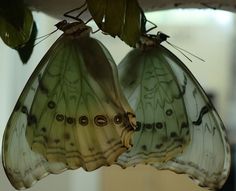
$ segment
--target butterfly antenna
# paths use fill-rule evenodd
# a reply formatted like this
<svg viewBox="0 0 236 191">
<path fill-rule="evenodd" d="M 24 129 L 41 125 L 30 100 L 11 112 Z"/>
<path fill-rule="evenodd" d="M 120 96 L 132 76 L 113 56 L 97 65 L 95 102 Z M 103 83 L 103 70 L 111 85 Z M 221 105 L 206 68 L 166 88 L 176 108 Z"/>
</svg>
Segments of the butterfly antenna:
<svg viewBox="0 0 236 191">
<path fill-rule="evenodd" d="M 47 34 L 36 38 L 36 40 L 38 40 L 44 38 L 44 39 L 47 38 L 58 30 L 59 29 L 55 29 L 55 30 Z"/>
<path fill-rule="evenodd" d="M 33 45 L 33 47 L 34 47 L 40 43 L 45 40 L 49 37 L 49 36 L 50 35 L 46 36 L 42 39 Z M 36 40 L 38 40 L 37 38 Z"/>
<path fill-rule="evenodd" d="M 190 61 L 192 62 L 192 61 L 186 54 L 182 53 L 185 52 L 194 57 L 202 61 L 203 62 L 205 62 L 205 60 L 188 51 L 184 49 L 173 44 L 166 40 L 166 42 L 178 51 L 186 58 Z"/>
<path fill-rule="evenodd" d="M 45 40 L 51 35 L 57 31 L 58 31 L 58 28 L 53 31 L 47 34 L 36 38 L 36 42 L 38 39 L 39 41 L 33 45 L 33 47 Z"/>
<path fill-rule="evenodd" d="M 80 17 L 87 9 L 87 5 L 86 1 L 79 7 L 78 7 L 66 12 L 65 14 L 64 12 L 64 16 L 72 19 L 77 20 L 79 19 L 79 15 Z M 73 12 L 81 10 L 82 9 L 79 14 L 75 16 L 71 15 L 72 12 L 73 14 Z"/>
</svg>

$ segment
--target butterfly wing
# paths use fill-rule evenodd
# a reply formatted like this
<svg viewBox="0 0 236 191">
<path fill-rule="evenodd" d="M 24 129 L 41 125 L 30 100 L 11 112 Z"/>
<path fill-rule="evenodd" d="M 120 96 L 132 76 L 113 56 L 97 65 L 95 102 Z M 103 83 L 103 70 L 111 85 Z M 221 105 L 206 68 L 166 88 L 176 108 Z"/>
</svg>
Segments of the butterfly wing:
<svg viewBox="0 0 236 191">
<path fill-rule="evenodd" d="M 168 65 L 164 63 L 157 57 L 153 51 L 149 50 L 144 52 L 140 49 L 135 49 L 130 52 L 118 66 L 120 81 L 126 96 L 131 106 L 135 111 L 137 122 L 137 128 L 133 137 L 133 147 L 119 157 L 118 164 L 124 167 L 141 163 L 163 162 L 168 160 L 181 153 L 189 142 L 190 137 L 189 132 L 189 127 L 186 108 L 182 95 L 184 94 L 185 86 L 180 86 L 177 82 L 176 78 Z"/>
<path fill-rule="evenodd" d="M 66 165 L 62 163 L 49 163 L 43 156 L 38 153 L 32 151 L 30 146 L 26 139 L 26 131 L 28 120 L 26 113 L 32 105 L 33 99 L 35 95 L 36 91 L 35 91 L 38 87 L 38 75 L 45 70 L 45 65 L 50 54 L 49 50 L 40 63 L 36 68 L 28 81 L 21 94 L 10 117 L 3 135 L 2 154 L 2 158 L 3 164 L 6 174 L 13 186 L 17 189 L 22 189 L 30 187 L 35 182 L 50 173 L 59 173 L 66 169 Z M 51 50 L 57 47 L 58 43 L 55 43 L 51 48 Z"/>
<path fill-rule="evenodd" d="M 153 165 L 158 169 L 168 169 L 178 173 L 183 173 L 188 174 L 191 178 L 196 180 L 200 186 L 207 187 L 213 189 L 218 189 L 222 187 L 228 176 L 230 167 L 230 148 L 227 140 L 225 128 L 219 116 L 200 85 L 192 74 L 184 64 L 172 53 L 164 47 L 161 46 L 155 49 L 156 55 L 159 55 L 165 64 L 169 65 L 172 69 L 180 86 L 186 86 L 186 90 L 183 96 L 188 115 L 190 126 L 191 141 L 184 152 L 178 156 L 165 163 L 157 163 Z"/>
<path fill-rule="evenodd" d="M 6 174 L 12 185 L 17 189 L 23 189 L 31 187 L 34 182 L 41 179 L 50 173 L 59 173 L 63 171 L 68 167 L 63 163 L 50 163 L 41 155 L 37 153 L 32 151 L 25 137 L 26 125 L 21 122 L 26 120 L 24 114 L 20 112 L 13 112 L 11 119 L 11 123 L 9 122 L 6 129 L 3 139 L 3 146 L 2 150 L 3 164 Z M 19 125 L 17 129 L 13 125 Z"/>
<path fill-rule="evenodd" d="M 26 85 L 9 120 L 3 139 L 3 162 L 5 170 L 12 184 L 18 189 L 29 187 L 33 183 L 49 173 L 58 173 L 66 169 L 75 169 L 81 167 L 88 171 L 93 170 L 103 165 L 109 165 L 113 163 L 120 154 L 126 150 L 130 145 L 130 139 L 135 123 L 133 112 L 120 90 L 116 65 L 108 52 L 103 45 L 96 40 L 88 37 L 78 38 L 73 38 L 69 35 L 62 35 L 44 57 L 35 70 Z"/>
</svg>

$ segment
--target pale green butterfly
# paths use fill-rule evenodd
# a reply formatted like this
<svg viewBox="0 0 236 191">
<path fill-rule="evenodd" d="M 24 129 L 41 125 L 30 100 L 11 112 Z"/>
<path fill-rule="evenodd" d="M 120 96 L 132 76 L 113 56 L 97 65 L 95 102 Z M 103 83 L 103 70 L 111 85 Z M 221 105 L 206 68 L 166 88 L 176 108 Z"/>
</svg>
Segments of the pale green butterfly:
<svg viewBox="0 0 236 191">
<path fill-rule="evenodd" d="M 230 148 L 227 140 L 225 127 L 215 109 L 202 88 L 193 75 L 181 61 L 172 53 L 167 49 L 159 44 L 169 36 L 159 32 L 157 36 L 146 36 L 142 37 L 139 48 L 132 50 L 121 62 L 118 67 L 120 81 L 126 96 L 128 100 L 135 112 L 138 126 L 134 134 L 133 143 L 134 146 L 118 158 L 118 164 L 125 168 L 129 166 L 144 163 L 152 165 L 158 169 L 167 169 L 175 172 L 188 174 L 191 178 L 196 180 L 200 186 L 215 189 L 221 188 L 228 176 L 230 167 Z"/>
<path fill-rule="evenodd" d="M 126 99 L 122 93 L 119 83 L 116 65 L 108 51 L 99 41 L 89 37 L 91 29 L 80 20 L 70 24 L 65 21 L 61 22 L 56 26 L 64 32 L 64 33 L 52 46 L 40 62 L 34 71 L 23 90 L 11 115 L 4 133 L 2 151 L 4 168 L 9 179 L 13 186 L 17 189 L 21 189 L 29 187 L 35 182 L 50 173 L 59 173 L 67 169 L 75 169 L 81 167 L 88 171 L 96 170 L 99 167 L 113 164 L 119 155 L 125 151 L 130 145 L 130 141 L 131 135 L 135 126 L 135 117 Z"/>
</svg>

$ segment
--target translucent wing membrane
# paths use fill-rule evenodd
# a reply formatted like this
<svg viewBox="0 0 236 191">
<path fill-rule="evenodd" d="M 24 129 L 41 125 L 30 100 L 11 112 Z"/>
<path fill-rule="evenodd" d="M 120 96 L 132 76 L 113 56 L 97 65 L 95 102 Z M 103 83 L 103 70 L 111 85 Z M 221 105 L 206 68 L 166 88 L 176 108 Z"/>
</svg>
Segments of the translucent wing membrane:
<svg viewBox="0 0 236 191">
<path fill-rule="evenodd" d="M 230 148 L 227 140 L 225 127 L 213 106 L 207 97 L 204 91 L 191 73 L 183 63 L 172 53 L 158 43 L 148 47 L 132 50 L 119 65 L 120 79 L 125 94 L 137 117 L 137 128 L 133 137 L 134 146 L 119 157 L 118 164 L 124 167 L 141 163 L 145 163 L 153 165 L 156 169 L 167 169 L 175 172 L 188 174 L 191 178 L 196 180 L 200 186 L 207 187 L 214 190 L 222 187 L 227 178 L 230 167 Z"/>
<path fill-rule="evenodd" d="M 207 187 L 213 189 L 218 189 L 222 187 L 228 176 L 230 165 L 230 148 L 227 140 L 225 127 L 224 126 L 216 111 L 208 99 L 204 91 L 191 73 L 183 63 L 174 55 L 164 47 L 155 48 L 156 55 L 162 57 L 163 61 L 170 66 L 176 75 L 179 84 L 182 86 L 186 83 L 186 90 L 183 97 L 186 107 L 191 128 L 190 129 L 191 141 L 184 152 L 166 163 L 157 163 L 153 165 L 159 169 L 167 169 L 172 170 L 178 173 L 185 173 L 198 182 L 200 186 Z"/>
<path fill-rule="evenodd" d="M 126 99 L 120 91 L 116 66 L 111 56 L 104 46 L 96 40 L 89 37 L 86 28 L 75 30 L 77 23 L 67 24 L 65 33 L 56 41 L 41 61 L 33 73 L 26 85 L 20 97 L 10 118 L 5 131 L 3 141 L 3 162 L 5 170 L 13 186 L 18 189 L 26 188 L 31 186 L 33 182 L 40 179 L 50 173 L 59 173 L 66 169 L 75 169 L 81 167 L 88 171 L 92 171 L 103 165 L 110 165 L 114 163 L 119 155 L 125 151 L 130 145 L 130 137 L 135 126 L 135 120 L 133 112 Z M 74 30 L 69 30 L 71 26 Z"/>
<path fill-rule="evenodd" d="M 128 100 L 135 112 L 137 119 L 137 128 L 134 135 L 133 144 L 134 146 L 127 152 L 120 156 L 118 162 L 124 167 L 141 163 L 164 162 L 172 158 L 183 151 L 190 139 L 189 130 L 189 125 L 185 103 L 183 99 L 183 95 L 185 92 L 186 84 L 180 85 L 178 82 L 170 66 L 157 56 L 154 51 L 150 51 L 144 52 L 140 49 L 135 49 L 129 53 L 119 66 L 120 82 L 124 89 L 124 92 Z"/>
</svg>

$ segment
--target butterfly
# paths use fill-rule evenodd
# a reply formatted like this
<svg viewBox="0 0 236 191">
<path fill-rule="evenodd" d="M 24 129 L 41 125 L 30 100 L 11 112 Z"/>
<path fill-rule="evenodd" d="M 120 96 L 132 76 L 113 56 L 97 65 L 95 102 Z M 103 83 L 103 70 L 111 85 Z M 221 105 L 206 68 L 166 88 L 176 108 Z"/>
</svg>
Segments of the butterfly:
<svg viewBox="0 0 236 191">
<path fill-rule="evenodd" d="M 222 187 L 228 176 L 230 167 L 230 147 L 227 140 L 226 130 L 220 118 L 211 102 L 202 88 L 188 68 L 171 52 L 160 44 L 169 37 L 163 33 L 159 33 L 156 35 L 149 35 L 143 36 L 137 48 L 128 53 L 118 66 L 120 80 L 124 93 L 135 112 L 137 123 L 137 127 L 133 136 L 133 144 L 134 146 L 120 156 L 117 163 L 124 168 L 132 165 L 134 166 L 141 163 L 149 164 L 158 169 L 167 169 L 179 173 L 187 174 L 193 179 L 197 181 L 200 186 L 212 189 L 218 189 Z"/>
<path fill-rule="evenodd" d="M 16 189 L 21 189 L 30 187 L 34 183 L 50 173 L 60 173 L 67 169 L 75 169 L 82 167 L 87 171 L 91 171 L 100 167 L 113 164 L 120 154 L 127 150 L 131 145 L 131 136 L 135 127 L 135 116 L 133 112 L 121 90 L 119 83 L 116 65 L 107 49 L 97 40 L 90 37 L 91 28 L 79 19 L 77 22 L 69 23 L 62 21 L 55 25 L 64 32 L 51 47 L 42 59 L 32 74 L 25 86 L 17 102 L 8 122 L 4 133 L 2 150 L 3 166 L 10 181 Z"/>
</svg>

